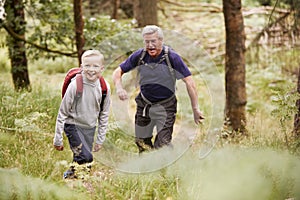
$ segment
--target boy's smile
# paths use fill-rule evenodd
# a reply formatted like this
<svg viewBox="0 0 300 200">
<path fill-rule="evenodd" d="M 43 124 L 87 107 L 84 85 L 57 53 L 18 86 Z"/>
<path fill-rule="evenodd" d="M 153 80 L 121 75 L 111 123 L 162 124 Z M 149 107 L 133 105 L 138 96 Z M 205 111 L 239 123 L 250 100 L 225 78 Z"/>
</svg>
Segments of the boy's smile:
<svg viewBox="0 0 300 200">
<path fill-rule="evenodd" d="M 104 67 L 101 61 L 102 60 L 98 58 L 100 57 L 94 56 L 90 56 L 92 57 L 85 57 L 82 62 L 82 65 L 83 73 L 89 81 L 94 82 L 101 76 L 101 73 Z"/>
</svg>

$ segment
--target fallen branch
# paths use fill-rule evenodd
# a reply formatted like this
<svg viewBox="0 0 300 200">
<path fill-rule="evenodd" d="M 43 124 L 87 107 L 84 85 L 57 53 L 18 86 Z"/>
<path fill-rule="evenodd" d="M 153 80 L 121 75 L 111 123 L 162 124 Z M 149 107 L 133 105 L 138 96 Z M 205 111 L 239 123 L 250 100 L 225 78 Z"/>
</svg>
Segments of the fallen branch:
<svg viewBox="0 0 300 200">
<path fill-rule="evenodd" d="M 257 44 L 260 39 L 264 34 L 265 32 L 269 31 L 271 27 L 277 23 L 281 22 L 283 20 L 290 15 L 290 12 L 286 13 L 282 16 L 277 19 L 273 22 L 264 27 L 256 36 L 252 41 L 247 48 L 248 49 L 254 45 Z"/>
<path fill-rule="evenodd" d="M 195 12 L 204 11 L 217 12 L 221 12 L 222 10 L 221 6 L 215 4 L 207 3 L 181 3 L 169 0 L 160 0 L 163 2 L 176 6 L 180 7 L 181 8 L 173 9 L 171 10 L 176 10 L 184 12 Z"/>
<path fill-rule="evenodd" d="M 252 8 L 251 9 L 243 8 L 243 15 L 244 17 L 249 16 L 255 14 L 263 14 L 268 15 L 272 13 L 273 12 L 275 12 L 281 14 L 289 13 L 290 11 L 286 9 L 274 8 L 275 7 L 265 6 L 264 7 Z"/>
<path fill-rule="evenodd" d="M 219 12 L 223 12 L 223 9 L 221 5 L 219 5 L 208 3 L 183 3 L 177 2 L 170 0 L 163 0 L 161 1 L 172 5 L 177 6 L 177 8 L 171 8 L 171 10 L 182 12 L 214 12 L 218 13 Z M 243 15 L 244 17 L 249 16 L 255 14 L 270 14 L 270 12 L 275 12 L 280 14 L 289 13 L 290 11 L 286 9 L 276 8 L 269 6 L 266 6 L 262 7 L 248 9 L 246 8 L 242 8 Z"/>
</svg>

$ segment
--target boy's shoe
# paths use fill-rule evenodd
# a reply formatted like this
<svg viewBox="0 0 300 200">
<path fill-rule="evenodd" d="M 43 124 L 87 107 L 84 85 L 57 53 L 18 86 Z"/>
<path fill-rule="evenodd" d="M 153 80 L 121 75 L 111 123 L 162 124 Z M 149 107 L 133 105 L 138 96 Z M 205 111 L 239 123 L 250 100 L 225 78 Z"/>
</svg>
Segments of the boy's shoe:
<svg viewBox="0 0 300 200">
<path fill-rule="evenodd" d="M 66 179 L 73 179 L 77 178 L 76 174 L 75 173 L 75 166 L 71 166 L 70 169 L 68 169 L 65 173 L 64 171 L 63 178 Z"/>
<path fill-rule="evenodd" d="M 77 169 L 78 169 L 77 172 L 78 178 L 81 179 L 85 179 L 90 176 L 91 169 L 92 167 L 92 163 L 84 163 L 86 164 L 79 165 Z"/>
<path fill-rule="evenodd" d="M 71 163 L 70 167 L 65 173 L 64 171 L 63 178 L 66 179 L 84 179 L 91 174 L 90 173 L 92 167 L 92 163 L 87 163 L 79 165 L 78 163 L 73 163 L 75 162 Z"/>
</svg>

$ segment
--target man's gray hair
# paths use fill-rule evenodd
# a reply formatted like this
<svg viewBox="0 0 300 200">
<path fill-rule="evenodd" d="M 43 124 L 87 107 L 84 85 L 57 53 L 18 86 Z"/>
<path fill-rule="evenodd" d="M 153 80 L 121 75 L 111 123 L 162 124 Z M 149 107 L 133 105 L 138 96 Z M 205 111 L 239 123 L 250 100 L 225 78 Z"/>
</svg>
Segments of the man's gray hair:
<svg viewBox="0 0 300 200">
<path fill-rule="evenodd" d="M 156 32 L 158 33 L 158 37 L 161 39 L 165 38 L 164 37 L 163 32 L 161 28 L 155 25 L 148 25 L 144 27 L 142 31 L 142 35 L 144 38 L 144 35 L 148 34 L 152 34 Z"/>
</svg>

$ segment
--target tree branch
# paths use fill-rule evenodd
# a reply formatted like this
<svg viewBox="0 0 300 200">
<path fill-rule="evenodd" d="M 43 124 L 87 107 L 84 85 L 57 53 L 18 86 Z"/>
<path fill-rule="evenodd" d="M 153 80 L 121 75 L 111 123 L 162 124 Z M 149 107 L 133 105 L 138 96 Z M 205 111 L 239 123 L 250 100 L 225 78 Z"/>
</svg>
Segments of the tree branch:
<svg viewBox="0 0 300 200">
<path fill-rule="evenodd" d="M 48 52 L 62 55 L 70 57 L 77 57 L 77 52 L 69 52 L 71 53 L 64 52 L 57 50 L 50 49 L 44 46 L 39 45 L 27 40 L 22 36 L 21 36 L 14 32 L 12 28 L 8 26 L 4 23 L 3 22 L 2 26 L 7 32 L 7 33 L 15 39 L 18 40 L 25 42 L 27 44 L 31 45 L 40 50 L 42 50 Z"/>
<path fill-rule="evenodd" d="M 215 4 L 207 3 L 181 3 L 170 0 L 160 0 L 163 2 L 176 6 L 180 7 L 181 8 L 173 9 L 174 10 L 185 12 L 198 12 L 202 11 L 217 12 L 222 12 L 222 10 L 221 6 Z"/>
<path fill-rule="evenodd" d="M 162 0 L 160 1 L 177 7 L 178 8 L 170 8 L 173 10 L 181 12 L 223 12 L 223 8 L 219 5 L 210 3 L 183 3 L 177 2 L 170 0 Z M 269 14 L 269 12 L 284 13 L 290 12 L 286 9 L 276 8 L 269 6 L 265 6 L 263 7 L 253 8 L 249 9 L 245 8 L 242 8 L 244 18 L 245 17 L 254 14 Z"/>
<path fill-rule="evenodd" d="M 274 24 L 278 23 L 290 15 L 290 12 L 285 13 L 283 16 L 282 16 L 277 19 L 273 22 L 269 24 L 260 31 L 252 41 L 247 48 L 248 49 L 254 45 L 258 43 L 259 39 L 263 36 L 265 32 L 269 30 Z"/>
</svg>

